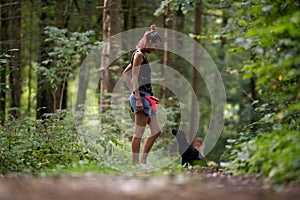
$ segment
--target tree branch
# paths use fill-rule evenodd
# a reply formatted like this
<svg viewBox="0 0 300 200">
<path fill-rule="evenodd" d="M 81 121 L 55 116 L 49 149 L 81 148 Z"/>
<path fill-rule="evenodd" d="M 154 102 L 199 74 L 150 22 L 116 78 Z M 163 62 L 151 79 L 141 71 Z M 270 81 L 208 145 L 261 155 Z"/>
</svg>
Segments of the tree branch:
<svg viewBox="0 0 300 200">
<path fill-rule="evenodd" d="M 13 3 L 8 3 L 2 4 L 1 3 L 0 8 L 8 6 L 12 6 L 17 5 L 21 2 L 11 2 Z"/>
<path fill-rule="evenodd" d="M 0 18 L 0 21 L 12 20 L 17 19 L 19 19 L 23 16 L 14 16 L 14 17 Z"/>
</svg>

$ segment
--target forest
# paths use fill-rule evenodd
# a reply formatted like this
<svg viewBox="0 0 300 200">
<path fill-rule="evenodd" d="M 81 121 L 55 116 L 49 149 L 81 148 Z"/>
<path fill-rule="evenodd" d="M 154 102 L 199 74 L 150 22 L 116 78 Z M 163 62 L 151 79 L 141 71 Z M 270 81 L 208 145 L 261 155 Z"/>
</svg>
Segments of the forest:
<svg viewBox="0 0 300 200">
<path fill-rule="evenodd" d="M 0 30 L 0 174 L 6 175 L 17 172 L 27 174 L 62 174 L 70 172 L 124 173 L 132 171 L 130 142 L 134 131 L 133 121 L 134 115 L 129 109 L 128 100 L 130 93 L 122 78 L 122 72 L 129 63 L 135 46 L 153 23 L 162 39 L 161 46 L 148 57 L 154 73 L 153 91 L 159 98 L 159 119 L 162 123 L 162 134 L 154 145 L 150 158 L 156 173 L 165 174 L 169 172 L 179 173 L 187 169 L 181 166 L 175 139 L 170 130 L 179 127 L 179 121 L 191 135 L 187 134 L 189 141 L 194 137 L 204 138 L 205 160 L 201 161 L 200 168 L 193 165 L 192 169 L 222 169 L 222 173 L 234 176 L 253 175 L 270 183 L 285 186 L 300 182 L 300 2 L 292 0 L 157 0 L 148 1 L 128 0 L 63 0 L 0 0 L 1 25 Z M 181 52 L 192 49 L 188 55 Z"/>
</svg>

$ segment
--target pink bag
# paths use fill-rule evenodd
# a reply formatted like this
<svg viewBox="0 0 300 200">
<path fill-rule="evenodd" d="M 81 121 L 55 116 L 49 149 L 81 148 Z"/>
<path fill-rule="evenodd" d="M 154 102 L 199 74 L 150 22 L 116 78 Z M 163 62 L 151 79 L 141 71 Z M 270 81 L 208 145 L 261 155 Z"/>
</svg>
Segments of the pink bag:
<svg viewBox="0 0 300 200">
<path fill-rule="evenodd" d="M 154 112 L 157 112 L 159 99 L 157 97 L 148 95 L 145 95 L 145 97 L 150 103 L 150 105 L 151 107 Z"/>
</svg>

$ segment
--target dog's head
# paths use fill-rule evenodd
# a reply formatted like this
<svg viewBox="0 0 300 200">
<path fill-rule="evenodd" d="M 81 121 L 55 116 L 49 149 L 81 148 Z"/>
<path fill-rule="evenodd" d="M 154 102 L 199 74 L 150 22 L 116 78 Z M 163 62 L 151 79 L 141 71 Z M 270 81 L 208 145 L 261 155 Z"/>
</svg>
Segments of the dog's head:
<svg viewBox="0 0 300 200">
<path fill-rule="evenodd" d="M 178 133 L 183 133 L 183 134 L 185 133 L 181 130 L 172 129 L 172 133 L 175 137 Z"/>
</svg>

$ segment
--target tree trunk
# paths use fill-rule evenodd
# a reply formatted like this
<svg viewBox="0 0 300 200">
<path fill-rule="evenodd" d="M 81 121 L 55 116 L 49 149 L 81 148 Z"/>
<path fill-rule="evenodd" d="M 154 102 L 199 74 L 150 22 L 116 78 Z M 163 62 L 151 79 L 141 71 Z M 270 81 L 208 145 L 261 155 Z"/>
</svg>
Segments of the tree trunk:
<svg viewBox="0 0 300 200">
<path fill-rule="evenodd" d="M 55 23 L 56 27 L 61 29 L 66 27 L 65 23 L 63 22 L 65 22 L 64 15 L 64 10 L 65 12 L 64 8 L 65 4 L 64 1 L 56 0 L 55 3 Z"/>
<path fill-rule="evenodd" d="M 83 12 L 83 19 L 82 30 L 90 30 L 94 27 L 92 27 L 92 23 L 90 23 L 90 21 L 92 18 L 92 14 L 91 10 L 92 10 L 94 5 L 92 0 L 86 0 L 85 3 L 85 5 L 82 12 Z"/>
<path fill-rule="evenodd" d="M 176 71 L 183 75 L 184 75 L 185 71 L 183 65 L 184 65 L 183 58 L 180 56 L 176 54 L 171 54 L 167 56 L 169 57 L 168 61 L 168 65 L 173 67 Z M 177 32 L 183 33 L 184 29 L 184 15 L 180 8 L 173 14 L 175 15 L 173 23 L 173 26 L 174 30 L 179 31 Z M 172 45 L 174 45 L 176 49 L 180 50 L 181 49 L 183 48 L 183 42 L 181 38 L 172 37 Z M 173 93 L 167 89 L 165 95 L 166 98 L 173 96 Z M 176 81 L 178 80 L 173 79 L 175 80 L 169 80 L 172 81 L 171 85 L 176 85 Z M 179 5 L 180 7 L 182 6 L 180 5 Z M 168 26 L 170 23 L 169 21 L 169 23 Z"/>
<path fill-rule="evenodd" d="M 121 31 L 121 11 L 122 1 L 120 0 L 113 0 L 112 2 L 111 0 L 109 11 L 110 9 L 110 22 L 112 22 L 113 22 L 113 24 L 111 23 L 110 30 L 110 35 L 114 35 L 120 33 Z"/>
<path fill-rule="evenodd" d="M 128 26 L 132 29 L 136 28 L 137 20 L 138 13 L 137 10 L 137 0 L 130 0 L 130 26 Z"/>
<path fill-rule="evenodd" d="M 76 116 L 76 121 L 77 125 L 81 125 L 82 123 L 83 118 L 85 109 L 84 104 L 85 104 L 87 88 L 88 88 L 89 73 L 89 69 L 88 62 L 83 62 L 79 70 L 79 77 L 78 90 L 76 103 L 76 107 L 75 107 L 77 115 Z M 87 23 L 90 18 L 91 20 L 91 14 L 90 10 L 92 9 L 92 0 L 87 0 L 86 3 L 84 11 L 84 27 L 82 27 L 86 30 L 88 30 L 92 29 L 91 23 Z M 85 59 L 83 55 L 81 60 Z"/>
<path fill-rule="evenodd" d="M 163 41 L 163 50 L 164 48 L 163 57 L 163 64 L 164 66 L 168 66 L 168 31 L 166 30 L 164 30 Z M 162 99 L 166 98 L 167 97 L 171 96 L 170 90 L 169 92 L 165 86 L 166 82 L 163 79 L 160 85 L 160 93 L 159 98 Z M 170 28 L 169 18 L 170 12 L 170 10 L 168 6 L 165 6 L 165 8 L 163 18 L 163 28 L 168 29 Z M 162 73 L 165 74 L 164 70 Z"/>
<path fill-rule="evenodd" d="M 0 125 L 4 125 L 5 121 L 6 114 L 5 111 L 6 105 L 5 107 L 6 101 L 6 91 L 5 93 L 4 88 L 6 88 L 6 65 L 4 64 L 0 66 L 0 90 L 1 88 L 0 95 Z M 2 25 L 1 28 L 3 27 Z"/>
<path fill-rule="evenodd" d="M 54 112 L 53 101 L 54 99 L 52 97 L 50 84 L 42 73 L 38 73 L 37 76 L 37 111 L 36 115 L 37 119 L 41 119 L 45 113 L 52 113 Z M 41 43 L 40 50 L 40 56 L 39 61 L 42 66 L 42 61 L 47 59 L 48 55 L 47 54 L 47 44 L 45 41 L 46 37 L 44 33 L 44 29 L 49 23 L 47 22 L 49 17 L 47 12 L 47 8 L 48 6 L 49 8 L 50 4 L 47 0 L 41 0 L 40 4 L 41 8 L 40 7 L 41 12 L 40 19 L 40 35 L 41 33 L 40 39 Z M 44 65 L 44 67 L 49 67 L 49 65 Z"/>
<path fill-rule="evenodd" d="M 180 7 L 176 13 L 174 23 L 175 29 L 180 32 L 183 32 L 184 30 L 184 15 L 181 9 Z"/>
<path fill-rule="evenodd" d="M 123 26 L 123 30 L 128 30 L 129 26 L 129 20 L 130 4 L 130 0 L 124 0 L 122 3 L 123 16 L 124 20 Z"/>
<path fill-rule="evenodd" d="M 69 77 L 60 77 L 60 81 L 61 80 L 57 85 L 57 89 L 56 91 L 52 91 L 53 94 L 55 94 L 55 98 L 54 111 L 58 110 L 57 109 L 61 110 L 62 109 L 66 109 L 67 103 L 67 88 L 68 83 L 67 78 Z M 57 28 L 62 29 L 63 29 L 67 27 L 67 21 L 66 17 L 69 15 L 65 14 L 65 1 L 57 0 L 55 2 L 55 23 Z"/>
<path fill-rule="evenodd" d="M 13 58 L 11 61 L 11 70 L 12 70 L 9 76 L 9 83 L 11 91 L 10 106 L 12 109 L 9 114 L 15 118 L 19 118 L 20 116 L 20 104 L 22 88 L 21 71 L 22 73 L 20 58 L 20 50 L 21 44 L 20 46 L 21 26 L 21 4 L 20 2 L 17 4 L 13 5 L 11 10 L 13 10 L 11 17 L 12 17 L 10 35 L 11 41 L 12 39 L 12 43 L 10 46 L 11 49 L 17 49 L 19 50 L 13 52 Z"/>
<path fill-rule="evenodd" d="M 28 72 L 28 86 L 27 84 L 28 89 L 27 106 L 27 113 L 29 114 L 31 110 L 31 104 L 32 86 L 32 72 L 33 68 L 32 63 L 32 57 L 33 51 L 32 53 L 32 48 L 29 47 L 29 57 L 27 63 L 29 67 Z M 29 20 L 30 24 L 33 23 L 34 18 L 33 16 L 33 12 L 30 12 Z M 31 34 L 33 31 L 32 26 L 29 26 L 28 29 L 29 31 L 26 33 L 30 32 Z M 29 44 L 32 44 L 33 42 L 32 38 L 30 36 L 29 40 Z M 32 3 L 31 1 L 31 7 L 35 6 L 34 5 L 33 1 Z"/>
<path fill-rule="evenodd" d="M 196 133 L 199 122 L 200 121 L 196 121 L 198 114 L 199 111 L 194 109 L 194 105 L 198 104 L 198 99 L 200 95 L 200 75 L 198 71 L 193 66 L 192 81 L 192 87 L 195 93 L 196 97 L 192 96 L 191 101 L 191 112 L 190 131 L 189 139 L 190 141 L 194 139 L 195 135 L 191 134 Z M 201 3 L 195 3 L 195 11 L 194 32 L 195 36 L 200 35 L 201 31 L 202 22 L 201 15 Z M 199 67 L 200 61 L 200 56 L 201 52 L 200 52 L 198 47 L 195 44 L 194 53 L 194 63 L 196 67 Z M 196 42 L 200 43 L 200 41 L 198 38 L 194 38 Z"/>
<path fill-rule="evenodd" d="M 1 88 L 0 95 L 0 125 L 4 125 L 5 121 L 6 114 L 5 109 L 6 111 L 6 93 L 4 89 L 5 87 L 6 89 L 6 70 L 7 64 L 1 64 L 0 67 L 0 90 Z M 1 42 L 0 51 L 0 55 L 1 55 L 6 52 L 9 48 L 8 44 L 7 46 L 8 36 L 8 26 L 9 28 L 7 17 L 8 19 L 9 12 L 8 14 L 8 9 L 5 7 L 1 7 L 1 20 L 0 37 Z M 3 4 L 7 1 L 4 0 L 0 0 L 1 4 Z"/>
<path fill-rule="evenodd" d="M 115 1 L 111 1 L 111 3 L 109 7 L 110 15 L 110 36 L 116 35 L 117 34 L 121 32 L 121 11 L 122 1 L 120 0 L 113 0 Z M 108 92 L 112 92 L 114 87 L 116 83 L 116 81 L 114 78 L 114 76 L 115 74 L 120 75 L 122 72 L 122 68 L 117 69 L 119 70 L 106 70 L 106 75 L 107 79 L 106 80 L 107 90 Z M 110 53 L 109 53 L 111 57 L 115 56 L 115 55 L 121 48 L 115 41 L 111 40 L 110 41 Z M 109 64 L 112 60 L 110 57 Z"/>
<path fill-rule="evenodd" d="M 223 50 L 219 57 L 219 58 L 223 63 L 225 60 L 225 58 L 226 54 L 225 49 L 224 47 L 226 43 L 226 39 L 225 37 L 221 37 L 221 49 Z M 226 27 L 228 22 L 228 18 L 225 13 L 225 11 L 223 11 L 222 20 L 222 28 L 225 28 Z"/>
<path fill-rule="evenodd" d="M 251 77 L 250 80 L 250 84 L 251 96 L 251 100 L 254 101 L 258 100 L 258 94 L 256 86 L 256 79 L 255 77 Z M 251 130 L 254 132 L 256 132 L 258 127 L 257 124 L 253 124 L 255 125 L 251 126 Z M 254 115 L 252 115 L 251 123 L 253 123 L 257 121 L 257 117 Z M 253 113 L 254 113 L 257 107 L 257 104 L 251 104 L 252 109 Z"/>
<path fill-rule="evenodd" d="M 107 73 L 106 73 L 109 61 L 110 49 L 110 45 L 108 42 L 104 42 L 106 43 L 103 43 L 102 52 L 101 65 L 101 69 L 103 76 L 100 77 L 100 113 L 106 112 L 105 111 L 105 95 L 107 92 L 106 79 L 107 81 Z M 109 7 L 111 0 L 104 0 L 103 17 L 103 41 L 106 41 L 110 36 L 109 27 L 110 23 Z M 101 126 L 101 116 L 99 122 Z"/>
<path fill-rule="evenodd" d="M 136 13 L 137 5 L 137 1 L 135 0 L 124 0 L 123 3 L 123 15 L 124 21 L 123 26 L 123 30 L 126 30 L 136 28 L 137 18 L 137 11 Z"/>
</svg>

